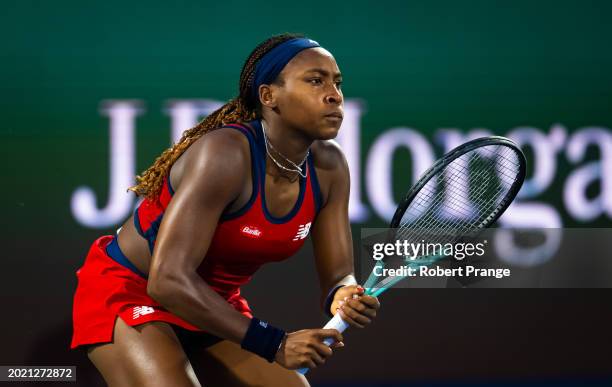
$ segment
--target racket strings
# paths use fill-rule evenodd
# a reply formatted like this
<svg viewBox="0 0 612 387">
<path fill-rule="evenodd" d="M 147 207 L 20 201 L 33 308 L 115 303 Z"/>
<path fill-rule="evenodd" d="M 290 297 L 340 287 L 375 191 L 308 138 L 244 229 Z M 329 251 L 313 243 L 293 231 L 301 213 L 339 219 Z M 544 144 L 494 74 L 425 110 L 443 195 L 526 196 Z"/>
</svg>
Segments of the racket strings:
<svg viewBox="0 0 612 387">
<path fill-rule="evenodd" d="M 499 212 L 505 210 L 508 201 L 512 200 L 516 194 L 516 184 L 521 184 L 524 177 L 524 157 L 512 147 L 498 143 L 481 146 L 465 153 L 451 161 L 426 182 L 411 200 L 404 212 L 394 235 L 396 240 L 402 239 L 414 243 L 426 242 L 426 246 L 422 246 L 418 257 L 411 257 L 408 267 L 416 268 L 429 265 L 445 257 L 443 244 L 457 241 L 457 237 L 474 235 L 481 228 L 488 227 Z M 372 271 L 366 282 L 367 293 L 377 296 L 403 279 L 405 275 L 395 274 L 382 279 Z M 383 268 L 389 264 L 405 264 L 409 256 L 377 261 L 376 265 Z M 428 249 L 433 244 L 434 252 Z"/>
<path fill-rule="evenodd" d="M 453 219 L 452 217 L 448 217 L 444 220 L 440 221 L 439 216 L 440 211 L 444 205 L 451 205 L 454 212 L 463 215 L 467 218 L 475 217 L 472 209 L 463 206 L 463 202 L 450 195 L 446 198 L 442 198 L 443 192 L 439 190 L 437 195 L 432 192 L 423 191 L 423 196 L 415 198 L 413 202 L 416 207 L 421 207 L 422 211 L 414 215 L 418 216 L 425 212 L 425 215 L 419 217 L 416 223 L 410 224 L 410 229 L 405 226 L 410 223 L 405 221 L 399 226 L 402 231 L 407 231 L 417 229 L 423 229 L 426 224 L 429 228 L 431 224 L 437 224 L 436 228 L 444 230 L 447 229 Z M 485 174 L 485 171 L 480 171 L 479 174 Z"/>
<path fill-rule="evenodd" d="M 444 204 L 442 198 L 452 202 L 457 203 L 455 192 L 448 192 L 450 188 L 456 187 L 456 182 L 460 179 L 464 179 L 470 177 L 470 170 L 463 165 L 468 163 L 462 161 L 460 157 L 448 166 L 445 171 L 437 176 L 437 186 L 441 185 L 440 183 L 446 183 L 446 192 L 441 191 L 435 192 L 436 186 L 431 184 L 426 185 L 418 197 L 413 201 L 429 209 L 436 201 L 440 205 Z M 472 180 L 481 180 L 491 175 L 486 169 L 482 169 L 471 173 Z M 481 184 L 471 184 L 476 186 L 478 190 L 472 200 L 478 204 L 478 200 L 486 190 L 487 185 Z M 512 176 L 508 175 L 507 173 L 503 173 L 504 176 L 514 180 Z M 464 195 L 459 195 L 460 199 L 465 199 Z M 474 158 L 472 154 L 468 154 L 461 157 L 471 156 Z M 478 183 L 491 180 L 487 179 Z M 502 173 L 505 170 L 501 169 Z M 435 195 L 433 200 L 432 195 Z M 462 194 L 465 192 L 458 192 Z"/>
<path fill-rule="evenodd" d="M 445 172 L 438 185 L 446 179 L 447 185 L 446 195 L 441 191 L 432 199 L 432 194 L 426 192 L 420 202 L 422 210 L 429 210 L 425 215 L 420 217 L 420 221 L 416 223 L 410 224 L 411 228 L 416 228 L 426 225 L 437 224 L 437 228 L 448 230 L 451 225 L 455 232 L 463 232 L 473 227 L 472 223 L 479 224 L 479 219 L 474 219 L 478 213 L 484 213 L 491 211 L 492 207 L 498 204 L 498 200 L 491 200 L 488 202 L 482 200 L 483 196 L 488 190 L 490 194 L 491 179 L 482 180 L 488 175 L 486 170 L 484 169 L 472 175 L 472 180 L 477 183 L 471 185 L 477 187 L 476 191 L 472 193 L 471 198 L 467 199 L 465 190 L 457 192 L 452 192 L 452 187 L 456 186 L 453 180 L 460 179 L 467 179 L 466 169 L 463 167 L 457 169 L 451 173 Z M 493 197 L 498 196 L 500 192 L 506 187 L 502 184 L 498 184 L 495 192 L 492 192 Z M 453 166 L 460 166 L 464 163 L 457 162 Z M 405 227 L 407 222 L 404 222 L 403 227 Z M 444 215 L 445 212 L 447 217 L 439 215 Z M 441 208 L 445 209 L 444 213 Z"/>
<path fill-rule="evenodd" d="M 440 206 L 444 203 L 436 197 L 433 201 L 432 198 L 436 195 L 435 188 L 430 188 L 436 180 L 430 180 L 430 181 L 413 201 L 412 205 L 415 205 L 415 211 L 419 205 L 425 209 L 431 208 L 433 202 L 438 202 Z M 446 178 L 446 180 L 456 181 L 460 178 L 464 178 L 468 176 L 469 170 L 464 167 L 461 168 L 455 167 L 450 178 Z M 453 196 L 455 195 L 446 194 L 446 201 L 452 204 L 462 204 Z M 486 177 L 490 175 L 486 170 L 480 170 L 476 175 L 472 175 L 472 178 L 476 178 Z M 452 209 L 459 211 L 466 210 L 457 205 Z M 474 184 L 481 189 L 487 188 L 485 185 L 479 184 Z M 463 215 L 473 215 L 469 212 L 463 211 Z M 442 181 L 442 175 L 439 175 L 438 180 L 438 186 L 440 181 Z M 408 213 L 408 216 L 421 215 L 419 214 L 412 214 Z M 442 195 L 444 193 L 438 190 L 438 195 Z M 445 171 L 447 177 L 449 172 Z M 461 165 L 458 161 L 456 165 Z M 486 179 L 487 183 L 490 179 Z M 435 210 L 433 215 L 436 215 Z M 477 198 L 480 196 L 478 193 Z M 427 219 L 429 222 L 431 219 Z M 401 223 L 407 223 L 406 221 Z"/>
<path fill-rule="evenodd" d="M 425 185 L 413 200 L 403 217 L 398 232 L 399 236 L 419 240 L 424 239 L 425 233 L 418 230 L 423 229 L 432 230 L 432 224 L 440 234 L 438 238 L 427 231 L 429 243 L 436 243 L 443 239 L 451 238 L 459 234 L 464 235 L 483 226 L 487 219 L 503 200 L 514 183 L 520 167 L 520 162 L 516 154 L 511 148 L 500 145 L 482 147 L 465 154 L 454 160 Z"/>
<path fill-rule="evenodd" d="M 454 240 L 458 234 L 464 234 L 467 228 L 458 227 L 456 224 L 454 228 L 450 227 L 456 219 L 449 217 L 440 222 L 435 220 L 434 217 L 443 204 L 463 204 L 457 200 L 453 199 L 446 202 L 440 200 L 432 211 L 430 211 L 414 225 L 407 227 L 403 227 L 398 230 L 398 235 L 400 239 L 416 241 L 427 240 L 427 244 L 435 245 L 440 244 Z M 467 217 L 473 217 L 472 213 L 459 207 L 460 212 Z M 478 171 L 479 176 L 488 173 L 485 171 Z M 432 229 L 429 225 L 437 223 L 436 229 Z M 427 260 L 429 253 L 423 258 L 419 257 L 419 261 L 423 259 Z"/>
</svg>

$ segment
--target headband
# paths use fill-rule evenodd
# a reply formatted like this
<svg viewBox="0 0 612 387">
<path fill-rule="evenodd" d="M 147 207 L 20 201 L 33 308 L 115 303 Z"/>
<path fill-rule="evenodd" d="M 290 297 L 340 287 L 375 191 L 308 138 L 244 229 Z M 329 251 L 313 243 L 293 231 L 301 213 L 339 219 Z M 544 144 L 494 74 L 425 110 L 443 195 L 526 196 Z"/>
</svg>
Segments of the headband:
<svg viewBox="0 0 612 387">
<path fill-rule="evenodd" d="M 259 59 L 255 69 L 251 91 L 252 96 L 257 102 L 258 98 L 258 90 L 260 85 L 272 83 L 277 77 L 289 61 L 302 50 L 321 46 L 316 41 L 306 38 L 295 38 L 282 43 L 275 47 Z"/>
</svg>

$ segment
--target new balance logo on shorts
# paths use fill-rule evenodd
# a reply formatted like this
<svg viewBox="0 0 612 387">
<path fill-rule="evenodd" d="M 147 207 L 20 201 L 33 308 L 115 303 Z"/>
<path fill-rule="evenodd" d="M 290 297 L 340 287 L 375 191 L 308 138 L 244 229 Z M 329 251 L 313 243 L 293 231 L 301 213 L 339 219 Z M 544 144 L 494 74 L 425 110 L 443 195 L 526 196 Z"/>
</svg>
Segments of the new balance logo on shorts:
<svg viewBox="0 0 612 387">
<path fill-rule="evenodd" d="M 147 306 L 138 306 L 133 308 L 133 313 L 132 318 L 135 319 L 150 314 L 154 312 L 154 308 Z"/>
<path fill-rule="evenodd" d="M 311 222 L 309 222 L 304 225 L 300 225 L 297 232 L 296 236 L 293 239 L 293 241 L 304 239 L 308 236 L 310 227 L 311 227 Z"/>
</svg>

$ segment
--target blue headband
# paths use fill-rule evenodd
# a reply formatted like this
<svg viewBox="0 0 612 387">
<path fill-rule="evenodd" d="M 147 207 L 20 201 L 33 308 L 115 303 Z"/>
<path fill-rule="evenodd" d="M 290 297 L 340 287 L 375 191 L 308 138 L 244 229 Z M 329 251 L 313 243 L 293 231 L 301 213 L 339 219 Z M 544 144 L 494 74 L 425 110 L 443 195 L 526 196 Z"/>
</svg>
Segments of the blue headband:
<svg viewBox="0 0 612 387">
<path fill-rule="evenodd" d="M 256 102 L 258 99 L 258 90 L 260 85 L 272 83 L 277 77 L 289 61 L 302 50 L 320 46 L 316 41 L 305 38 L 295 38 L 282 43 L 275 47 L 263 56 L 258 62 L 254 72 L 253 83 L 251 89 L 251 93 Z"/>
</svg>

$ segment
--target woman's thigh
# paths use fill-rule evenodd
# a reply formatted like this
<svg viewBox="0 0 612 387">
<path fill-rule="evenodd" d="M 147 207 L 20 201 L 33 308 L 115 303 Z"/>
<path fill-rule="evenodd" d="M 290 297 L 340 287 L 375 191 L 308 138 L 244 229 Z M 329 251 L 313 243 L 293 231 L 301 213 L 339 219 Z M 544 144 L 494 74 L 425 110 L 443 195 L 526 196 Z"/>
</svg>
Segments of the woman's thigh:
<svg viewBox="0 0 612 387">
<path fill-rule="evenodd" d="M 204 386 L 245 387 L 276 387 L 308 387 L 309 385 L 305 377 L 291 370 L 287 370 L 276 363 L 269 363 L 264 359 L 250 352 L 244 350 L 237 344 L 224 340 L 205 349 L 195 349 L 188 352 L 189 357 L 199 379 Z"/>
<path fill-rule="evenodd" d="M 163 322 L 150 322 L 134 327 L 129 326 L 119 317 L 115 321 L 113 342 L 92 346 L 87 350 L 88 356 L 101 373 L 108 385 L 112 387 L 128 386 L 200 386 L 192 367 L 171 326 Z"/>
</svg>

